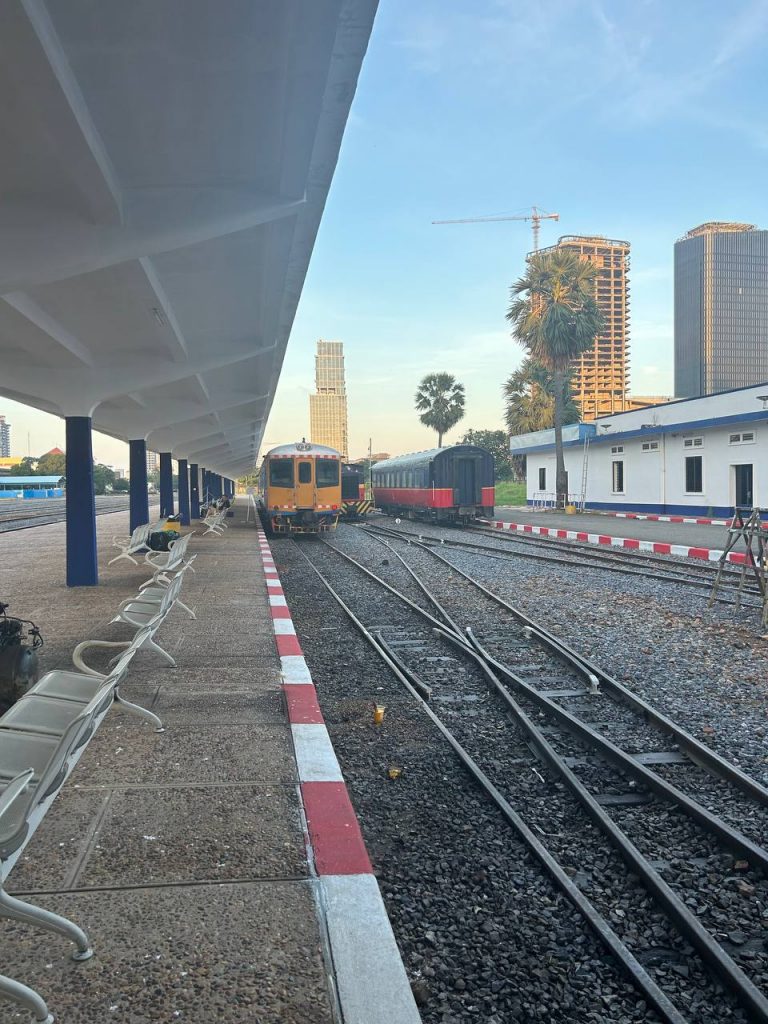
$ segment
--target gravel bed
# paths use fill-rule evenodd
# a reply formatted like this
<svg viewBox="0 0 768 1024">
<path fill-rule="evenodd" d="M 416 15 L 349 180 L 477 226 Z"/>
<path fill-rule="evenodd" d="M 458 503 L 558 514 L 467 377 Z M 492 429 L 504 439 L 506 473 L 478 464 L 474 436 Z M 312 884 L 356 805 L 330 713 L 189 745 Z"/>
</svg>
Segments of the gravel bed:
<svg viewBox="0 0 768 1024">
<path fill-rule="evenodd" d="M 475 796 L 467 805 L 453 792 L 467 793 L 466 777 L 426 721 L 340 616 L 310 572 L 297 546 L 275 545 L 281 575 L 321 697 L 321 702 L 376 863 L 399 940 L 423 1005 L 424 1020 L 653 1020 L 619 976 L 615 976 L 577 917 L 579 935 L 568 940 L 566 960 L 589 950 L 588 962 L 575 970 L 603 993 L 611 991 L 610 1007 L 578 1009 L 569 983 L 548 971 L 544 986 L 530 985 L 541 963 L 540 957 L 522 958 L 522 981 L 511 989 L 541 993 L 538 1003 L 504 999 L 505 967 L 483 959 L 472 917 L 484 909 L 482 904 L 468 911 L 466 901 L 474 898 L 464 875 L 451 869 L 461 864 L 476 869 L 477 820 L 488 822 L 489 833 L 477 848 L 510 850 L 519 845 L 489 805 Z M 429 650 L 405 643 L 397 652 L 433 685 L 438 712 L 524 815 L 548 835 L 547 843 L 673 999 L 701 1021 L 745 1019 L 657 911 L 601 837 L 575 808 L 560 784 L 536 770 L 516 728 L 503 716 L 479 675 L 458 664 L 450 647 L 436 647 L 434 638 L 417 617 L 332 554 L 314 545 L 306 550 L 368 623 L 382 626 L 387 635 L 430 643 Z M 514 935 L 499 920 L 489 923 L 484 934 L 505 936 L 495 955 L 507 955 L 509 942 L 528 951 L 531 923 L 541 912 L 542 886 L 549 892 L 543 904 L 548 909 L 563 902 L 534 865 L 520 878 L 520 849 L 496 862 L 493 881 L 503 887 L 510 871 L 522 906 Z M 418 603 L 426 601 L 397 561 L 359 530 L 343 530 L 334 540 L 357 557 L 364 548 L 370 566 Z M 429 887 L 432 868 L 448 907 L 447 949 L 433 944 L 424 926 L 424 893 Z M 762 967 L 762 953 L 752 935 L 763 919 L 735 918 L 729 901 L 718 908 L 721 928 L 729 924 L 733 948 Z M 371 778 L 370 749 L 392 736 L 395 759 L 409 764 L 395 784 L 388 781 L 383 763 Z M 707 836 L 694 848 L 716 889 L 727 864 Z M 700 884 L 689 861 L 681 867 L 668 849 L 660 867 L 676 879 L 686 875 Z M 455 941 L 472 968 L 486 962 L 487 970 L 456 980 Z M 414 820 L 404 788 L 418 774 L 419 792 L 429 791 L 430 801 L 420 800 Z M 370 702 L 382 699 L 388 704 L 386 724 L 381 731 L 370 725 Z M 670 828 L 669 813 L 662 808 L 656 849 L 649 835 L 646 844 L 649 857 L 663 849 L 661 832 Z M 688 822 L 672 822 L 690 856 Z M 407 819 L 418 829 L 409 843 L 398 826 Z M 442 855 L 446 842 L 462 854 L 452 861 Z M 423 968 L 426 941 L 436 952 Z M 761 881 L 739 877 L 734 883 L 749 887 Z M 399 729 L 392 730 L 392 706 L 397 708 Z M 396 826 L 382 810 L 379 800 L 392 810 Z M 318 626 L 317 599 L 324 609 L 322 626 Z M 585 755 L 569 740 L 571 756 Z M 409 745 L 406 738 L 415 732 L 423 738 Z M 744 894 L 734 886 L 734 898 L 743 902 Z M 335 716 L 351 702 L 354 711 Z M 340 668 L 354 668 L 351 680 Z"/>
</svg>

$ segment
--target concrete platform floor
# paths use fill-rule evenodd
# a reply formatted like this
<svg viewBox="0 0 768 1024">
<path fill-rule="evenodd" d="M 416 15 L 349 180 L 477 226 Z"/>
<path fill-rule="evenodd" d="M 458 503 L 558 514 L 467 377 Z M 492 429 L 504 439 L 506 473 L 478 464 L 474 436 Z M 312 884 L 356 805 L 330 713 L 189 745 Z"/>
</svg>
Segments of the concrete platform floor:
<svg viewBox="0 0 768 1024">
<path fill-rule="evenodd" d="M 536 511 L 526 508 L 499 508 L 494 512 L 494 520 L 520 523 L 623 537 L 722 550 L 728 539 L 727 528 L 714 526 L 627 519 L 587 512 L 574 514 L 550 511 Z M 734 550 L 744 550 L 744 545 L 740 540 Z"/>
<path fill-rule="evenodd" d="M 303 832 L 293 750 L 281 693 L 279 670 L 255 530 L 239 514 L 225 535 L 193 539 L 196 574 L 187 573 L 181 597 L 198 612 L 196 622 L 174 609 L 157 637 L 179 664 L 174 670 L 150 654 L 139 653 L 132 665 L 124 696 L 152 708 L 168 725 L 164 734 L 116 709 L 111 711 L 8 880 L 8 890 L 71 917 L 90 932 L 97 956 L 85 963 L 73 963 L 66 940 L 0 919 L 1 971 L 39 990 L 58 1019 L 73 1024 L 121 1020 L 133 1024 L 186 1021 L 196 1024 L 330 1024 L 334 1017 Z M 71 649 L 84 638 L 126 639 L 132 631 L 107 623 L 120 601 L 134 593 L 149 573 L 124 561 L 107 568 L 112 535 L 128 532 L 126 512 L 98 518 L 101 586 L 68 591 L 64 583 L 64 525 L 60 524 L 0 536 L 0 597 L 11 604 L 11 613 L 34 620 L 43 631 L 42 669 L 71 667 Z M 0 1021 L 30 1021 L 30 1015 L 1 1002 Z"/>
</svg>

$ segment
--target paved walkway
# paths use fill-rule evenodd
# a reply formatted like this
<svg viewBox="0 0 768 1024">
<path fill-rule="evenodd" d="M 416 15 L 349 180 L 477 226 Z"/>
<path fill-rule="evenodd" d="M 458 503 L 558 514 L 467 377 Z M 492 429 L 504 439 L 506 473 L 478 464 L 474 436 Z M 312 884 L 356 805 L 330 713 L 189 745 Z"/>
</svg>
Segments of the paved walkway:
<svg viewBox="0 0 768 1024">
<path fill-rule="evenodd" d="M 238 521 L 221 538 L 195 536 L 196 574 L 187 573 L 182 598 L 198 611 L 196 622 L 174 609 L 157 637 L 179 663 L 175 670 L 162 665 L 155 655 L 140 653 L 133 662 L 124 695 L 156 710 L 169 726 L 164 734 L 113 708 L 9 879 L 8 888 L 71 917 L 90 931 L 97 956 L 82 965 L 71 961 L 66 941 L 0 919 L 2 971 L 41 990 L 58 1020 L 82 1024 L 107 1021 L 278 1024 L 331 1024 L 334 1017 L 313 890 L 316 883 L 307 859 L 294 755 L 280 687 L 281 680 L 255 529 Z M 0 597 L 11 602 L 11 613 L 34 619 L 44 632 L 43 670 L 69 666 L 72 649 L 83 638 L 123 639 L 131 635 L 127 627 L 105 625 L 121 600 L 133 593 L 148 574 L 124 561 L 106 569 L 110 537 L 127 529 L 127 513 L 98 518 L 101 586 L 69 591 L 64 584 L 64 525 L 53 525 L 2 537 Z M 31 1020 L 2 1003 L 1 1020 Z"/>
<path fill-rule="evenodd" d="M 727 541 L 727 527 L 628 519 L 592 513 L 569 514 L 547 511 L 535 511 L 525 508 L 496 508 L 494 520 L 520 523 L 606 535 L 721 550 Z M 744 550 L 744 544 L 740 542 L 734 550 Z"/>
</svg>

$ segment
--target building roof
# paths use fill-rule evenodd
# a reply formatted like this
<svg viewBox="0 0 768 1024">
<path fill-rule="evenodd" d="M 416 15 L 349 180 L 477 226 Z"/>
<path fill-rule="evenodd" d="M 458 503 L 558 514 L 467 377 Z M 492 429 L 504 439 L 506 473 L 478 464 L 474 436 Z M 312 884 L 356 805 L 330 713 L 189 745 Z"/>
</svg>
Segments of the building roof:
<svg viewBox="0 0 768 1024">
<path fill-rule="evenodd" d="M 9 485 L 20 487 L 27 487 L 46 488 L 59 486 L 64 479 L 62 475 L 56 476 L 0 476 L 0 488 Z"/>
<path fill-rule="evenodd" d="M 768 382 L 709 395 L 679 400 L 603 417 L 591 423 L 571 424 L 563 428 L 564 448 L 582 445 L 588 436 L 591 444 L 614 443 L 635 437 L 660 435 L 673 432 L 696 431 L 724 425 L 762 420 L 768 421 Z M 511 437 L 510 442 L 510 455 L 526 455 L 555 449 L 554 429 Z M 759 409 L 756 402 L 763 399 Z"/>
<path fill-rule="evenodd" d="M 690 230 L 679 240 L 683 240 L 708 234 L 729 233 L 738 233 L 757 230 L 756 225 L 747 223 L 711 221 L 712 222 L 706 222 Z"/>
</svg>

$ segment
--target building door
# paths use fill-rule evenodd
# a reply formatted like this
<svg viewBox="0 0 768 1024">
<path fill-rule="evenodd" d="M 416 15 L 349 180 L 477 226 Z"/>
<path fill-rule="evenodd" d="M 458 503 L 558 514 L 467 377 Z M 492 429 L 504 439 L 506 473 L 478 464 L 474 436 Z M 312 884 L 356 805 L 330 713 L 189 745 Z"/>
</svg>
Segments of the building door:
<svg viewBox="0 0 768 1024">
<path fill-rule="evenodd" d="M 302 509 L 313 508 L 315 503 L 314 498 L 314 491 L 312 469 L 313 464 L 311 460 L 306 459 L 302 459 L 297 461 L 297 478 L 295 490 L 295 497 L 296 507 Z"/>
<path fill-rule="evenodd" d="M 474 458 L 458 458 L 456 469 L 456 501 L 459 506 L 469 506 L 479 503 L 480 495 L 476 493 L 476 466 Z"/>
<path fill-rule="evenodd" d="M 740 507 L 745 507 L 752 508 L 753 504 L 753 464 L 735 465 L 735 504 Z"/>
</svg>

